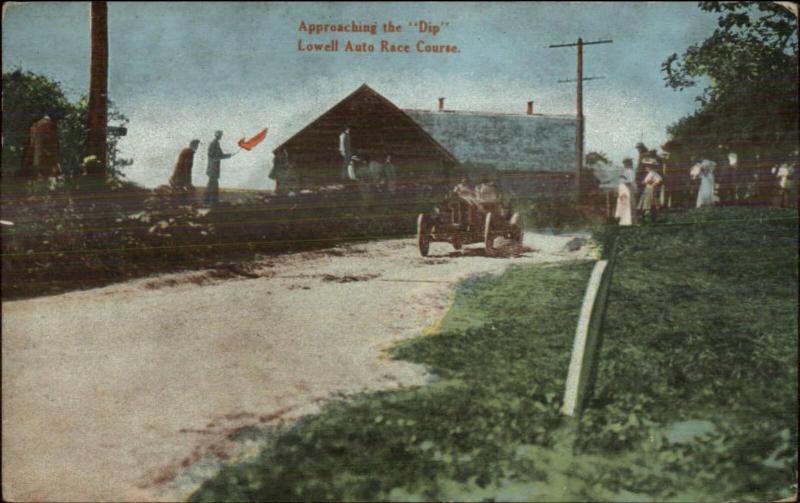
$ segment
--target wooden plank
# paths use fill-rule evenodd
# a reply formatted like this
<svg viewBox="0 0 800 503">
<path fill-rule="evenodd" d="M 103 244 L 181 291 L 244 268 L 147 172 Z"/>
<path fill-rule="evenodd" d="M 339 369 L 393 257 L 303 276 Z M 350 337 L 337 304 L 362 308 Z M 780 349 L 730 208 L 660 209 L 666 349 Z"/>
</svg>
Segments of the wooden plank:
<svg viewBox="0 0 800 503">
<path fill-rule="evenodd" d="M 607 260 L 600 260 L 595 265 L 587 286 L 576 330 L 561 412 L 569 416 L 579 415 L 586 390 L 589 385 L 589 379 L 595 359 L 602 319 L 604 312 L 609 280 L 609 269 Z"/>
</svg>

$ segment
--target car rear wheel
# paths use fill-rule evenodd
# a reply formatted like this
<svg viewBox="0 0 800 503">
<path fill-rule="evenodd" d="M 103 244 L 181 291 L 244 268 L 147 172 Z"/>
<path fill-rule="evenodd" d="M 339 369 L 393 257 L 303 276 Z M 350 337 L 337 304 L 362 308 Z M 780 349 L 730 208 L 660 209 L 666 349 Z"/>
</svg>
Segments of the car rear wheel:
<svg viewBox="0 0 800 503">
<path fill-rule="evenodd" d="M 511 218 L 509 222 L 511 229 L 511 239 L 513 243 L 517 245 L 521 245 L 523 240 L 523 227 L 522 218 L 519 213 L 514 213 Z"/>
<path fill-rule="evenodd" d="M 417 240 L 420 254 L 424 257 L 428 255 L 430 241 L 428 216 L 422 212 L 418 217 L 417 222 Z"/>
</svg>

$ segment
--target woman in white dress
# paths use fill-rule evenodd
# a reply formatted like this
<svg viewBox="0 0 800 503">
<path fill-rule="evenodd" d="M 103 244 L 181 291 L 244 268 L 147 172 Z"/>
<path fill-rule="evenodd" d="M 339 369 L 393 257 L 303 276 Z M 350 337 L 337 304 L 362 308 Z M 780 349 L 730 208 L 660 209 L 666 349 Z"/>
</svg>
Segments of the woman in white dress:
<svg viewBox="0 0 800 503">
<path fill-rule="evenodd" d="M 618 195 L 615 216 L 619 221 L 619 225 L 629 226 L 634 223 L 636 213 L 633 208 L 636 208 L 635 173 L 633 169 L 633 164 L 631 159 L 627 158 L 623 160 L 623 169 L 619 178 Z"/>
<path fill-rule="evenodd" d="M 714 170 L 716 163 L 709 160 L 704 160 L 699 163 L 694 165 L 690 173 L 693 179 L 700 178 L 700 184 L 697 198 L 696 207 L 700 208 L 704 206 L 713 206 L 715 202 L 714 191 Z"/>
</svg>

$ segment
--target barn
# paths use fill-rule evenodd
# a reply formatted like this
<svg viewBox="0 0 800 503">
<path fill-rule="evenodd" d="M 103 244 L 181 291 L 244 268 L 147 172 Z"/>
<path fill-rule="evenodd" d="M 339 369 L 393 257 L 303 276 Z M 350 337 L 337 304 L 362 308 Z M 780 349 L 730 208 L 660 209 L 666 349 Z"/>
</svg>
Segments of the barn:
<svg viewBox="0 0 800 503">
<path fill-rule="evenodd" d="M 440 98 L 436 110 L 401 109 L 368 86 L 364 84 L 274 150 L 277 159 L 281 151 L 285 151 L 306 186 L 341 181 L 342 159 L 339 152 L 339 134 L 349 127 L 353 154 L 380 160 L 391 152 L 399 181 L 404 179 L 452 181 L 466 172 L 496 176 L 506 188 L 516 192 L 550 191 L 557 187 L 567 187 L 574 172 L 576 121 L 574 116 L 534 114 L 533 102 L 529 102 L 523 114 L 447 110 L 444 106 L 444 98 Z"/>
<path fill-rule="evenodd" d="M 406 113 L 380 94 L 364 84 L 276 148 L 273 152 L 277 160 L 284 149 L 305 187 L 341 182 L 342 160 L 339 150 L 339 135 L 349 127 L 352 153 L 362 158 L 371 158 L 382 161 L 388 154 L 392 155 L 398 178 L 447 179 L 459 161 Z"/>
<path fill-rule="evenodd" d="M 419 125 L 458 159 L 465 171 L 498 179 L 505 190 L 522 196 L 533 197 L 537 194 L 570 191 L 575 169 L 575 154 L 576 120 L 574 116 L 534 114 L 532 101 L 528 102 L 524 114 L 448 110 L 444 106 L 444 98 L 439 98 L 438 110 L 403 110 Z"/>
</svg>

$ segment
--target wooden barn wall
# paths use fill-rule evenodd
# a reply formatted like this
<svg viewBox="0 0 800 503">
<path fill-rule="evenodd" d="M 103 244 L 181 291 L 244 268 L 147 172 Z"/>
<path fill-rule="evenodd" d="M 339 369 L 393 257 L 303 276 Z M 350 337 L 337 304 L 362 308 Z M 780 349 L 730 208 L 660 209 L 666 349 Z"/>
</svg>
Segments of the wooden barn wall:
<svg viewBox="0 0 800 503">
<path fill-rule="evenodd" d="M 342 167 L 342 161 L 339 151 L 339 135 L 348 126 L 351 131 L 351 145 L 353 154 L 363 158 L 369 157 L 382 162 L 388 153 L 392 153 L 398 176 L 439 177 L 446 172 L 450 164 L 445 156 L 414 122 L 397 109 L 393 108 L 378 96 L 366 91 L 357 94 L 337 105 L 284 144 L 291 160 L 305 180 L 322 182 L 338 180 Z"/>
</svg>

